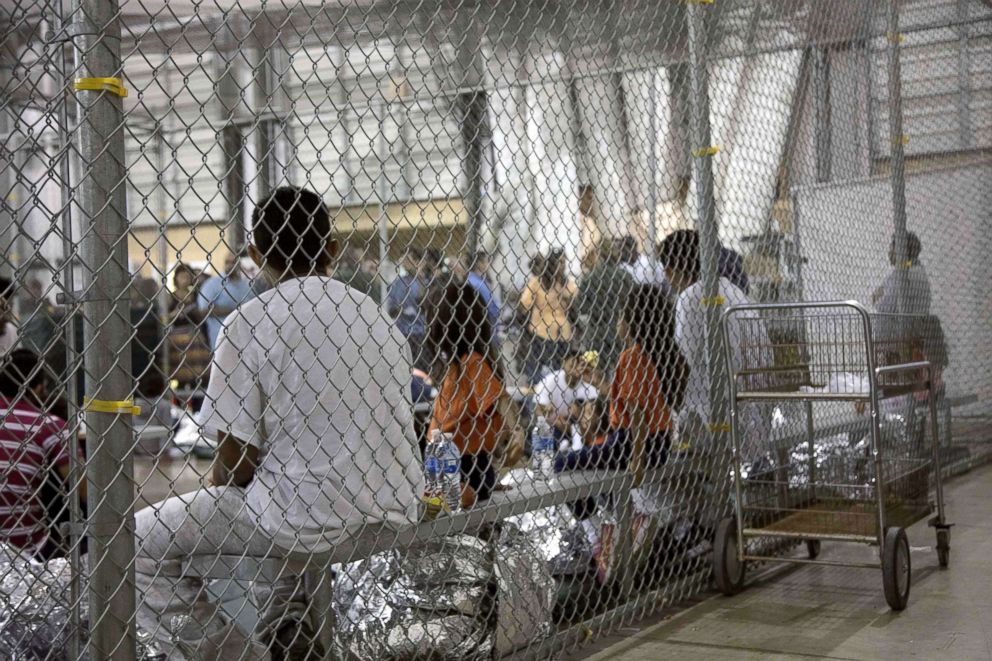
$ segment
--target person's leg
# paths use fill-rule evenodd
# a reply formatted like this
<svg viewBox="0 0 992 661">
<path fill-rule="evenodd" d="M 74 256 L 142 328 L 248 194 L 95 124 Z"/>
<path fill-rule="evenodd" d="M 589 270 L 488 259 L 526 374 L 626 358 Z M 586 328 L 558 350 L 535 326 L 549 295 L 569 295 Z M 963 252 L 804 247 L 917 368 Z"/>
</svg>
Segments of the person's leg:
<svg viewBox="0 0 992 661">
<path fill-rule="evenodd" d="M 190 658 L 215 659 L 248 659 L 265 658 L 265 652 L 248 640 L 233 623 L 222 614 L 217 606 L 208 602 L 203 580 L 182 578 L 182 563 L 189 556 L 225 554 L 244 556 L 265 556 L 273 551 L 271 542 L 259 531 L 245 503 L 243 490 L 232 487 L 214 487 L 171 498 L 138 512 L 136 516 L 137 545 L 135 567 L 139 603 L 136 622 L 167 648 Z"/>
<path fill-rule="evenodd" d="M 462 479 L 475 493 L 477 501 L 484 501 L 490 498 L 496 483 L 496 476 L 492 461 L 492 456 L 486 452 L 480 452 L 474 455 L 464 454 L 461 458 L 461 471 Z"/>
</svg>

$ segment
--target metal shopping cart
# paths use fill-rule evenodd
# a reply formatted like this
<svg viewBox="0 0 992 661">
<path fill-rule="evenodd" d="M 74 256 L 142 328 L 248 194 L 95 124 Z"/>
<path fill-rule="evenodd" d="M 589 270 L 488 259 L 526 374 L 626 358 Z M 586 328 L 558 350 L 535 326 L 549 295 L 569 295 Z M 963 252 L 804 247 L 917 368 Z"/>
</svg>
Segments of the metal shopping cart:
<svg viewBox="0 0 992 661">
<path fill-rule="evenodd" d="M 885 597 L 892 610 L 902 610 L 907 604 L 911 580 L 910 550 L 905 528 L 937 511 L 928 523 L 936 529 L 939 566 L 948 566 L 951 525 L 945 521 L 939 460 L 934 368 L 926 358 L 925 325 L 911 315 L 871 315 L 857 301 L 734 306 L 723 313 L 722 328 L 730 381 L 731 431 L 734 455 L 735 516 L 720 521 L 714 543 L 714 571 L 718 587 L 728 596 L 742 589 L 748 561 L 788 562 L 881 568 Z M 817 402 L 850 402 L 870 416 L 867 448 L 861 454 L 849 453 L 827 464 L 818 460 L 812 405 Z M 741 456 L 746 409 L 791 401 L 805 407 L 806 437 L 801 446 L 783 447 L 764 439 L 763 460 L 752 463 Z M 865 543 L 879 547 L 879 562 L 818 561 L 821 540 Z M 761 539 L 806 542 L 809 558 L 761 555 Z M 909 414 L 892 418 L 906 421 L 901 434 L 882 434 L 882 417 L 893 402 Z M 929 426 L 917 413 L 929 408 Z"/>
</svg>

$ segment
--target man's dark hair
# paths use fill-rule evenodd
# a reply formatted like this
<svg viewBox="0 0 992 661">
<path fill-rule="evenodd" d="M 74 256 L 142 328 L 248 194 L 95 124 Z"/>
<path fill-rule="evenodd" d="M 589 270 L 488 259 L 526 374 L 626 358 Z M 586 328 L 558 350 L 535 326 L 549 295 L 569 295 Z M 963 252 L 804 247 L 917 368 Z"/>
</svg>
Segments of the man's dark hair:
<svg viewBox="0 0 992 661">
<path fill-rule="evenodd" d="M 658 258 L 663 265 L 688 277 L 694 281 L 699 279 L 700 271 L 700 261 L 699 238 L 698 233 L 694 230 L 678 230 L 668 235 L 658 246 Z"/>
<path fill-rule="evenodd" d="M 906 232 L 906 252 L 908 260 L 914 262 L 918 259 L 922 249 L 921 241 L 917 235 L 913 232 Z"/>
<path fill-rule="evenodd" d="M 11 351 L 0 360 L 0 394 L 8 398 L 17 398 L 27 390 L 47 383 L 47 372 L 42 362 L 34 352 L 24 348 Z"/>
<path fill-rule="evenodd" d="M 320 196 L 313 191 L 295 187 L 280 187 L 259 204 L 254 211 L 252 235 L 254 244 L 264 256 L 269 265 L 280 271 L 304 272 L 329 267 L 331 258 L 325 249 L 331 234 L 331 223 L 329 213 Z"/>
</svg>

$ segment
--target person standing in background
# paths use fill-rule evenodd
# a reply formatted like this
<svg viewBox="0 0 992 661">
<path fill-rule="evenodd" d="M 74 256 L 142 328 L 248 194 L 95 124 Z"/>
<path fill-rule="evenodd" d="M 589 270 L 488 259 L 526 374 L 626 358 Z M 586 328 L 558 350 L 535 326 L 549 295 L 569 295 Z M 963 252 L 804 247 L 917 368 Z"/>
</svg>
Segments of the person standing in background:
<svg viewBox="0 0 992 661">
<path fill-rule="evenodd" d="M 371 274 L 363 268 L 363 250 L 356 246 L 348 246 L 343 251 L 334 270 L 333 278 L 370 297 L 378 303 L 381 303 L 381 294 L 374 268 Z"/>
<path fill-rule="evenodd" d="M 538 383 L 546 372 L 560 369 L 563 360 L 568 353 L 573 335 L 573 328 L 568 314 L 577 288 L 566 273 L 566 263 L 561 249 L 551 251 L 545 260 L 540 276 L 532 279 L 521 294 L 520 305 L 527 317 L 529 331 L 532 336 L 526 371 L 530 384 Z"/>
<path fill-rule="evenodd" d="M 893 237 L 889 251 L 889 261 L 893 269 L 873 294 L 872 301 L 879 313 L 890 314 L 898 313 L 920 315 L 929 315 L 931 306 L 931 290 L 928 275 L 919 258 L 922 248 L 920 240 L 914 232 L 906 232 L 906 262 L 900 263 L 898 259 L 897 238 Z M 900 309 L 900 297 L 901 281 L 905 277 L 905 294 L 903 304 L 906 309 Z"/>
<path fill-rule="evenodd" d="M 680 419 L 680 430 L 694 450 L 708 451 L 713 440 L 708 431 L 713 403 L 710 399 L 710 355 L 706 340 L 708 332 L 707 307 L 703 305 L 705 294 L 701 271 L 699 236 L 695 230 L 679 230 L 671 234 L 662 242 L 659 255 L 677 298 L 675 316 L 675 339 L 690 369 L 685 401 Z M 765 404 L 751 403 L 742 408 L 740 417 L 744 455 L 751 461 L 757 451 L 755 443 L 766 441 L 770 428 L 770 411 Z M 732 306 L 749 304 L 750 300 L 742 290 L 725 277 L 720 277 L 718 283 L 721 311 Z M 729 328 L 728 340 L 734 355 L 734 365 L 742 364 L 740 329 L 735 324 Z M 761 333 L 761 337 L 752 337 L 751 341 L 768 352 L 771 345 L 763 324 L 754 324 L 748 331 L 753 334 Z M 742 312 L 741 317 L 758 318 L 757 311 Z M 771 355 L 760 360 L 758 364 L 772 364 Z"/>
<path fill-rule="evenodd" d="M 494 331 L 494 335 L 498 338 L 501 309 L 501 303 L 490 277 L 491 258 L 486 252 L 477 252 L 461 256 L 456 263 L 456 276 L 475 289 L 479 294 L 486 306 L 488 315 Z"/>
<path fill-rule="evenodd" d="M 599 250 L 599 259 L 593 270 L 583 278 L 575 303 L 575 309 L 584 322 L 581 344 L 584 348 L 599 351 L 599 368 L 608 376 L 612 376 L 612 371 L 623 348 L 617 336 L 617 326 L 621 311 L 626 304 L 627 298 L 636 286 L 634 278 L 623 268 L 616 242 L 604 239 Z"/>
<path fill-rule="evenodd" d="M 254 292 L 251 281 L 245 277 L 241 267 L 239 256 L 231 252 L 225 259 L 224 273 L 212 277 L 203 284 L 198 295 L 199 309 L 206 315 L 206 328 L 209 346 L 215 350 L 224 319 L 238 308 L 238 306 L 254 297 Z"/>
<path fill-rule="evenodd" d="M 426 345 L 426 322 L 424 312 L 424 303 L 429 289 L 434 281 L 436 265 L 418 248 L 410 247 L 403 258 L 402 266 L 404 273 L 391 283 L 387 294 L 386 309 L 388 315 L 394 319 L 397 327 L 406 338 L 410 346 L 414 366 L 424 371 L 430 371 L 433 361 Z"/>
</svg>

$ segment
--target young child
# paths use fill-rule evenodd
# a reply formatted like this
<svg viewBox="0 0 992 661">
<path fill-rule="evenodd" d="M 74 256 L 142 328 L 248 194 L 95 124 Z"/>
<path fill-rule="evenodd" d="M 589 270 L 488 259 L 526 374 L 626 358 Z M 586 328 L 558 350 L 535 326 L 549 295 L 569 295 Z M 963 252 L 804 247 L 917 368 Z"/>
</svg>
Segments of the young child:
<svg viewBox="0 0 992 661">
<path fill-rule="evenodd" d="M 618 335 L 625 343 L 611 383 L 596 367 L 588 366 L 584 379 L 602 393 L 609 393 L 608 402 L 609 433 L 603 442 L 560 453 L 556 459 L 556 470 L 626 469 L 633 449 L 633 428 L 635 412 L 641 413 L 646 430 L 645 447 L 648 467 L 660 466 L 665 462 L 670 444 L 669 433 L 673 420 L 673 411 L 681 405 L 688 376 L 688 368 L 675 342 L 674 335 L 674 316 L 671 304 L 660 289 L 647 285 L 634 289 L 623 308 L 618 326 Z"/>
</svg>

